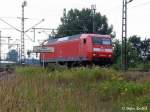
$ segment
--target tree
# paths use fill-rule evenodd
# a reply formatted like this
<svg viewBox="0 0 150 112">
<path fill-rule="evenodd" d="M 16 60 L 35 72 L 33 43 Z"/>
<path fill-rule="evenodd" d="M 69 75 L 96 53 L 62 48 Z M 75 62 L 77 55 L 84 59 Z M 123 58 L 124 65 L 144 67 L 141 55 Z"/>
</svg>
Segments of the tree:
<svg viewBox="0 0 150 112">
<path fill-rule="evenodd" d="M 142 69 L 145 68 L 145 69 L 149 67 L 150 66 L 149 62 L 150 58 L 150 39 L 146 39 L 142 41 L 141 42 L 141 37 L 137 36 L 138 35 L 134 35 L 130 37 L 129 38 L 127 41 L 127 59 L 128 67 L 131 68 L 138 68 Z M 121 48 L 122 44 L 118 41 L 120 40 L 115 40 L 114 43 L 114 66 L 112 66 L 116 69 L 120 69 L 121 65 Z"/>
<path fill-rule="evenodd" d="M 116 62 L 119 57 L 121 56 L 121 45 L 119 41 L 120 40 L 115 40 L 113 44 L 114 44 L 114 56 L 115 54 L 114 58 L 114 62 Z"/>
<path fill-rule="evenodd" d="M 150 39 L 146 39 L 142 41 L 141 42 L 141 37 L 139 37 L 135 35 L 134 35 L 129 38 L 129 42 L 132 44 L 132 48 L 134 48 L 137 52 L 139 57 L 140 55 L 142 59 L 142 57 L 145 58 L 147 60 L 149 60 L 150 54 Z"/>
<path fill-rule="evenodd" d="M 17 62 L 18 58 L 18 52 L 16 50 L 12 50 L 8 52 L 7 56 L 7 60 L 12 61 L 13 61 Z"/>
<path fill-rule="evenodd" d="M 140 37 L 139 37 L 135 35 L 134 35 L 130 37 L 129 38 L 127 42 L 127 59 L 128 67 L 136 67 L 139 62 L 141 62 L 140 57 L 140 48 L 141 42 Z M 120 40 L 115 40 L 114 43 L 114 58 L 115 68 L 117 68 L 121 67 L 121 50 L 122 48 L 121 49 L 122 44 L 118 41 Z"/>
<path fill-rule="evenodd" d="M 135 67 L 141 62 L 140 58 L 141 60 L 140 55 L 140 54 L 137 49 L 133 47 L 133 44 L 129 41 L 128 40 L 127 47 L 127 60 L 128 66 L 129 68 L 132 67 L 130 68 Z"/>
<path fill-rule="evenodd" d="M 141 48 L 141 37 L 136 36 L 138 35 L 134 35 L 130 37 L 129 36 L 129 41 L 132 45 L 132 48 L 136 49 L 140 56 Z"/>
<path fill-rule="evenodd" d="M 59 25 L 57 34 L 55 35 L 58 36 L 65 36 L 77 34 L 84 33 L 93 33 L 93 21 L 94 21 L 95 25 L 95 31 L 96 29 L 95 33 L 102 34 L 112 34 L 113 27 L 112 25 L 110 26 L 108 25 L 108 21 L 106 16 L 104 15 L 99 14 L 101 13 L 95 13 L 94 20 L 93 20 L 92 12 L 92 10 L 90 9 L 82 9 L 81 11 L 77 9 L 73 9 L 69 10 L 67 14 L 63 14 L 65 15 L 61 18 L 61 23 L 63 24 Z"/>
<path fill-rule="evenodd" d="M 134 35 L 130 37 L 129 38 L 129 42 L 137 44 L 141 43 L 141 37 L 136 36 L 138 35 Z"/>
<path fill-rule="evenodd" d="M 146 60 L 150 60 L 150 39 L 145 39 L 145 40 L 141 42 L 141 48 L 142 54 L 145 58 Z"/>
</svg>

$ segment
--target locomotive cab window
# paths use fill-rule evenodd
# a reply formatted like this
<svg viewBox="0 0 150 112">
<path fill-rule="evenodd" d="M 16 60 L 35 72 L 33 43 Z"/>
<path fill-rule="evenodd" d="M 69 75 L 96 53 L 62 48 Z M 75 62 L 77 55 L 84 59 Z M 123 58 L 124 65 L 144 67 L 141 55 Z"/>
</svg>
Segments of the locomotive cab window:
<svg viewBox="0 0 150 112">
<path fill-rule="evenodd" d="M 86 39 L 83 39 L 83 43 L 86 44 Z"/>
<path fill-rule="evenodd" d="M 105 39 L 107 38 L 103 39 L 102 40 L 102 44 L 105 45 L 111 45 L 111 39 Z"/>
<path fill-rule="evenodd" d="M 93 39 L 93 44 L 106 45 L 111 45 L 111 39 L 109 38 L 105 38 L 93 37 L 92 41 Z"/>
</svg>

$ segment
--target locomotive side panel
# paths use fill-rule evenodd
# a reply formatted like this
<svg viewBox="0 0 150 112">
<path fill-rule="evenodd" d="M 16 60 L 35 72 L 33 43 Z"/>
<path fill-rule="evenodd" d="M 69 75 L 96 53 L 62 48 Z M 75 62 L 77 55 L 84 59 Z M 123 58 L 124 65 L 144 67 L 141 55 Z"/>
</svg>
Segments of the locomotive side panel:
<svg viewBox="0 0 150 112">
<path fill-rule="evenodd" d="M 48 53 L 41 53 L 41 60 L 45 59 L 43 60 L 46 62 L 61 62 L 65 61 L 63 62 L 68 61 L 78 61 L 83 59 L 83 55 L 87 55 L 86 54 L 82 52 L 84 51 L 80 49 L 82 49 L 81 46 L 81 42 L 80 38 L 78 39 L 72 40 L 60 42 L 58 42 L 52 45 L 48 45 L 49 47 L 53 47 L 54 48 L 54 52 Z"/>
<path fill-rule="evenodd" d="M 73 61 L 77 60 L 78 56 L 79 58 L 79 53 L 80 41 L 78 40 L 72 40 L 70 41 L 62 42 L 56 45 L 57 49 L 57 53 L 55 58 L 58 58 L 59 61 L 60 57 L 62 61 Z"/>
<path fill-rule="evenodd" d="M 83 62 L 92 62 L 100 64 L 104 62 L 105 63 L 111 63 L 113 58 L 113 53 L 112 46 L 111 37 L 107 35 L 91 34 L 83 34 L 79 36 L 74 37 L 76 38 L 65 37 L 55 41 L 55 42 L 48 43 L 47 46 L 52 47 L 54 48 L 54 52 L 48 53 L 41 53 L 41 60 L 45 59 L 43 60 L 46 62 Z"/>
</svg>

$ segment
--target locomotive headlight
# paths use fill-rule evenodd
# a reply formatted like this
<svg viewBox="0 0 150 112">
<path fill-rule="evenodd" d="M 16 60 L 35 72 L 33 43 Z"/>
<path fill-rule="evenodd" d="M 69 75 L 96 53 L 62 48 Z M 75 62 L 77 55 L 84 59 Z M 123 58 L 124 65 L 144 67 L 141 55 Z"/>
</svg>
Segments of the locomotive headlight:
<svg viewBox="0 0 150 112">
<path fill-rule="evenodd" d="M 111 54 L 107 56 L 110 58 L 113 56 Z"/>
<path fill-rule="evenodd" d="M 95 52 L 93 55 L 94 56 L 96 56 Z"/>
</svg>

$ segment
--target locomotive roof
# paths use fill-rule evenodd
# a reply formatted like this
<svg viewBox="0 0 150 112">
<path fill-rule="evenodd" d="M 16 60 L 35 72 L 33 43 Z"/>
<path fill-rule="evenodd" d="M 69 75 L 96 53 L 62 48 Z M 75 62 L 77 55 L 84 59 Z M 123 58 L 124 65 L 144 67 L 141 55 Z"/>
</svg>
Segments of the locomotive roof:
<svg viewBox="0 0 150 112">
<path fill-rule="evenodd" d="M 76 39 L 77 38 L 81 38 L 79 37 L 83 34 L 76 34 L 78 35 L 68 36 L 55 39 L 49 39 L 47 44 L 54 43 L 54 42 L 58 42 L 68 40 Z"/>
<path fill-rule="evenodd" d="M 110 35 L 106 35 L 96 34 L 82 34 L 82 37 L 85 38 L 89 36 L 96 37 L 104 37 L 111 38 Z"/>
<path fill-rule="evenodd" d="M 55 39 L 49 39 L 47 43 L 48 44 L 49 44 L 62 41 L 70 40 L 80 38 L 87 38 L 89 36 L 101 37 L 105 37 L 110 38 L 110 36 L 108 35 L 92 34 L 76 34 L 78 35 L 68 36 Z"/>
</svg>

